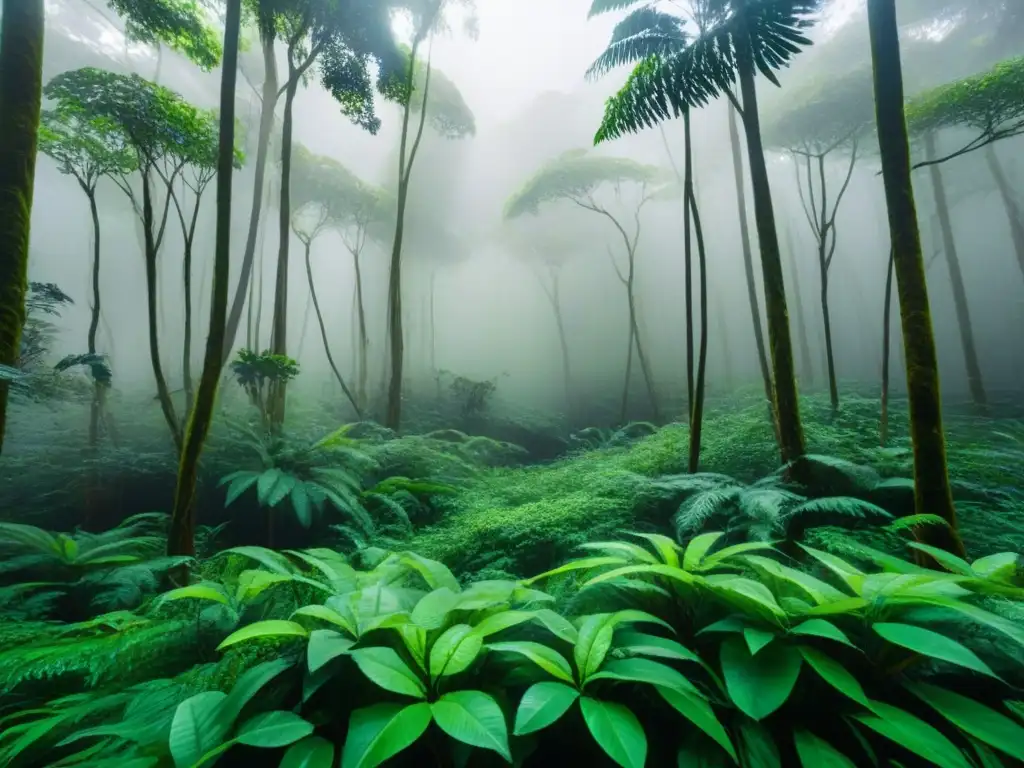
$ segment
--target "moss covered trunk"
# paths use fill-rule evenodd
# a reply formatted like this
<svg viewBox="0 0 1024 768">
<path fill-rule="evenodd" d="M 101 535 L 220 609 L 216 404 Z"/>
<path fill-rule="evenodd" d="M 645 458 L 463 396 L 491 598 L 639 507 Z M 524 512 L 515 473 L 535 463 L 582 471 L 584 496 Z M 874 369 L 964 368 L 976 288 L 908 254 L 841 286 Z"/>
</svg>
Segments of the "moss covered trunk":
<svg viewBox="0 0 1024 768">
<path fill-rule="evenodd" d="M 925 530 L 935 544 L 963 556 L 964 548 L 957 531 L 957 521 L 947 470 L 937 359 L 911 174 L 909 146 L 905 115 L 899 35 L 894 0 L 867 0 L 872 54 L 877 128 L 904 343 L 914 461 L 915 505 L 916 513 L 938 515 L 948 522 L 949 530 L 927 525 Z"/>
<path fill-rule="evenodd" d="M 775 413 L 772 381 L 766 353 L 754 268 L 748 221 L 742 154 L 736 118 L 736 109 L 729 107 L 729 130 L 733 161 L 734 176 L 737 198 L 739 228 L 749 304 L 753 325 L 753 329 L 759 364 L 770 418 L 777 437 L 778 433 L 777 419 Z"/>
<path fill-rule="evenodd" d="M 224 362 L 223 351 L 225 341 L 230 271 L 230 240 L 234 147 L 235 103 L 241 8 L 241 0 L 229 0 L 227 6 L 220 104 L 220 127 L 216 202 L 217 212 L 214 271 L 209 327 L 203 367 L 194 405 L 188 418 L 183 449 L 181 453 L 173 508 L 168 537 L 168 553 L 172 555 L 195 556 L 195 491 L 197 486 L 199 461 L 212 421 L 217 391 Z"/>
<path fill-rule="evenodd" d="M 800 412 L 782 266 L 771 193 L 761 135 L 752 53 L 746 46 L 740 46 L 737 55 L 737 64 L 743 108 L 743 119 L 751 174 L 756 224 L 759 239 L 774 387 L 774 402 L 782 460 L 791 461 L 805 455 L 805 444 Z"/>
<path fill-rule="evenodd" d="M 25 322 L 29 244 L 38 130 L 41 105 L 43 46 L 45 17 L 43 0 L 4 0 L 0 32 L 0 365 L 14 366 L 18 362 L 22 330 Z M 9 391 L 8 384 L 0 380 L 0 452 L 3 447 Z"/>
<path fill-rule="evenodd" d="M 928 168 L 942 240 L 942 248 L 948 268 L 962 350 L 964 357 L 969 388 L 974 406 L 983 411 L 987 409 L 987 399 L 977 350 L 974 338 L 973 327 L 961 266 L 952 225 L 951 215 L 941 170 L 939 164 L 932 164 Z M 935 134 L 929 133 L 925 138 L 926 154 L 929 160 L 936 160 Z"/>
</svg>

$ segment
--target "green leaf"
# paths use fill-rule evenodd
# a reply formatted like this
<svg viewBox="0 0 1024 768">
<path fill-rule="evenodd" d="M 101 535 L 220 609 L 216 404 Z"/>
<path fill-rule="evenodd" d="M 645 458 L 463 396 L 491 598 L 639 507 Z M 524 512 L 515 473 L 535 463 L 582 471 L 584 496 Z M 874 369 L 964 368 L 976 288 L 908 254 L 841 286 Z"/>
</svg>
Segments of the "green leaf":
<svg viewBox="0 0 1024 768">
<path fill-rule="evenodd" d="M 275 748 L 287 746 L 313 733 L 313 725 L 293 712 L 279 710 L 262 713 L 255 716 L 241 726 L 236 737 L 237 742 L 245 745 L 266 748 Z"/>
<path fill-rule="evenodd" d="M 190 768 L 199 761 L 209 751 L 222 743 L 233 725 L 233 718 L 226 714 L 222 706 L 228 695 L 220 691 L 208 691 L 193 696 L 181 702 L 176 709 L 171 722 L 169 738 L 169 748 L 176 768 Z"/>
<path fill-rule="evenodd" d="M 1024 727 L 1003 714 L 961 694 L 933 685 L 922 683 L 909 683 L 905 686 L 913 693 L 963 731 L 1015 758 L 1019 763 L 1024 764 Z"/>
<path fill-rule="evenodd" d="M 660 687 L 656 687 L 660 695 L 678 712 L 722 747 L 734 761 L 738 760 L 735 749 L 724 727 L 718 719 L 710 705 L 702 696 L 682 690 Z"/>
<path fill-rule="evenodd" d="M 587 726 L 598 745 L 619 765 L 625 768 L 644 768 L 647 750 L 647 740 L 641 725 L 633 712 L 621 704 L 603 701 L 584 696 L 580 700 L 582 714 Z"/>
<path fill-rule="evenodd" d="M 285 753 L 280 764 L 279 768 L 333 768 L 335 749 L 332 743 L 319 736 L 310 736 L 293 744 Z"/>
<path fill-rule="evenodd" d="M 928 554 L 950 572 L 972 577 L 976 574 L 966 561 L 950 553 L 932 546 L 918 542 L 908 542 L 908 546 Z"/>
<path fill-rule="evenodd" d="M 316 671 L 335 658 L 348 652 L 354 644 L 354 641 L 333 630 L 319 629 L 310 633 L 307 649 L 307 665 L 310 673 Z"/>
<path fill-rule="evenodd" d="M 309 528 L 312 522 L 311 505 L 309 494 L 307 490 L 306 483 L 302 481 L 297 481 L 291 491 L 291 502 L 298 521 L 303 528 Z"/>
<path fill-rule="evenodd" d="M 483 645 L 483 638 L 472 629 L 471 625 L 459 624 L 448 628 L 435 642 L 430 651 L 429 670 L 432 681 L 444 676 L 457 674 L 466 670 L 475 660 Z"/>
<path fill-rule="evenodd" d="M 855 647 L 845 634 L 833 624 L 827 620 L 814 618 L 804 621 L 799 625 L 789 630 L 790 634 L 795 635 L 814 636 L 834 640 L 851 647 Z"/>
<path fill-rule="evenodd" d="M 800 646 L 799 651 L 802 656 L 818 675 L 837 690 L 856 702 L 864 706 L 869 706 L 869 701 L 859 682 L 847 669 L 830 657 L 815 648 Z"/>
<path fill-rule="evenodd" d="M 611 647 L 615 629 L 618 625 L 628 622 L 645 622 L 656 623 L 672 630 L 664 621 L 644 612 L 636 610 L 624 610 L 613 613 L 597 614 L 585 618 L 579 629 L 578 639 L 574 648 L 574 655 L 581 682 L 585 681 L 589 676 L 597 672 Z"/>
<path fill-rule="evenodd" d="M 258 500 L 261 506 L 272 506 L 268 502 L 272 492 L 285 475 L 280 469 L 274 468 L 265 471 L 259 475 L 257 483 L 257 492 Z"/>
<path fill-rule="evenodd" d="M 653 635 L 627 630 L 618 633 L 616 646 L 617 650 L 629 652 L 637 655 L 650 656 L 690 662 L 702 663 L 700 657 L 675 640 Z"/>
<path fill-rule="evenodd" d="M 684 552 L 682 563 L 682 568 L 687 571 L 692 571 L 696 570 L 707 553 L 724 534 L 720 532 L 711 532 L 698 535 L 688 543 Z"/>
<path fill-rule="evenodd" d="M 908 750 L 942 768 L 970 768 L 970 764 L 956 746 L 938 730 L 902 709 L 881 702 L 873 701 L 869 704 L 874 714 L 864 714 L 854 715 L 854 719 Z"/>
<path fill-rule="evenodd" d="M 509 750 L 507 727 L 502 711 L 492 697 L 480 691 L 456 691 L 442 696 L 431 705 L 433 716 L 439 727 L 454 739 L 468 745 L 496 751 L 507 761 L 511 763 L 511 754 Z"/>
<path fill-rule="evenodd" d="M 624 558 L 607 556 L 609 557 L 594 557 L 577 559 L 552 570 L 543 573 L 523 581 L 523 584 L 528 586 L 540 580 L 576 570 L 589 570 L 612 565 L 625 565 L 628 561 Z"/>
<path fill-rule="evenodd" d="M 440 628 L 445 622 L 449 613 L 457 606 L 460 600 L 460 595 L 445 587 L 441 587 L 429 593 L 418 601 L 411 614 L 411 618 L 414 623 L 428 630 Z"/>
<path fill-rule="evenodd" d="M 663 562 L 667 565 L 678 568 L 680 565 L 679 555 L 680 549 L 679 545 L 672 539 L 662 534 L 638 532 L 633 532 L 632 535 L 645 539 L 652 544 Z"/>
<path fill-rule="evenodd" d="M 907 624 L 885 622 L 873 624 L 873 630 L 889 642 L 926 656 L 970 669 L 994 678 L 999 679 L 991 669 L 972 651 L 958 642 L 931 630 Z"/>
<path fill-rule="evenodd" d="M 422 699 L 426 697 L 426 687 L 422 680 L 411 670 L 393 649 L 385 647 L 359 648 L 349 653 L 364 674 L 379 687 L 389 691 Z"/>
<path fill-rule="evenodd" d="M 405 623 L 396 628 L 408 652 L 422 672 L 427 673 L 427 631 L 421 627 L 414 624 Z"/>
<path fill-rule="evenodd" d="M 833 747 L 826 741 L 804 729 L 798 729 L 793 732 L 797 753 L 804 768 L 856 768 L 855 763 Z"/>
<path fill-rule="evenodd" d="M 533 685 L 528 689 L 521 700 L 515 717 L 514 734 L 520 736 L 546 728 L 558 720 L 569 709 L 579 696 L 579 692 L 573 688 L 558 682 L 541 682 Z"/>
<path fill-rule="evenodd" d="M 549 674 L 570 684 L 574 684 L 571 666 L 567 660 L 558 652 L 540 643 L 521 641 L 492 643 L 487 646 L 490 651 L 515 653 L 525 657 Z"/>
<path fill-rule="evenodd" d="M 408 705 L 383 703 L 353 711 L 349 723 L 348 733 L 343 749 L 341 768 L 375 768 L 417 741 L 426 730 L 432 719 L 431 706 L 424 702 Z"/>
<path fill-rule="evenodd" d="M 800 671 L 802 660 L 800 653 L 790 646 L 783 644 L 770 645 L 756 656 L 751 655 L 744 641 L 738 637 L 728 637 L 721 646 L 721 662 L 723 675 L 728 693 L 738 708 L 754 720 L 765 718 L 784 704 L 792 691 Z"/>
<path fill-rule="evenodd" d="M 268 497 L 266 506 L 273 508 L 278 506 L 292 491 L 300 481 L 291 474 L 282 474 L 279 480 Z"/>
<path fill-rule="evenodd" d="M 698 691 L 688 679 L 675 669 L 664 664 L 646 658 L 628 658 L 607 661 L 598 672 L 588 678 L 587 683 L 602 679 L 643 683 L 698 695 Z"/>
<path fill-rule="evenodd" d="M 768 728 L 761 723 L 747 720 L 739 724 L 739 733 L 738 740 L 740 745 L 741 763 L 745 768 L 783 768 L 783 764 L 777 747 Z"/>
<path fill-rule="evenodd" d="M 287 659 L 275 659 L 260 664 L 248 670 L 238 678 L 223 704 L 223 709 L 232 722 L 237 718 L 247 703 L 253 699 L 265 685 L 280 674 L 294 665 Z"/>
<path fill-rule="evenodd" d="M 295 622 L 283 620 L 264 620 L 248 625 L 231 634 L 218 645 L 217 650 L 222 650 L 237 643 L 259 638 L 270 637 L 306 637 L 309 633 L 303 626 Z"/>
<path fill-rule="evenodd" d="M 208 600 L 227 605 L 229 600 L 221 585 L 213 582 L 199 583 L 171 590 L 158 597 L 160 602 L 184 599 L 193 599 Z"/>
<path fill-rule="evenodd" d="M 775 639 L 776 635 L 772 632 L 763 630 L 753 627 L 747 627 L 743 629 L 743 635 L 752 656 L 756 654 Z"/>
<path fill-rule="evenodd" d="M 247 473 L 246 475 L 238 477 L 232 480 L 227 492 L 224 506 L 228 507 L 242 495 L 242 494 L 256 483 L 260 476 L 258 473 Z"/>
<path fill-rule="evenodd" d="M 419 573 L 431 589 L 445 588 L 456 593 L 461 590 L 457 579 L 445 565 L 437 561 L 428 559 L 412 552 L 406 552 L 401 555 L 401 562 Z"/>
<path fill-rule="evenodd" d="M 327 622 L 342 629 L 352 637 L 357 637 L 358 633 L 356 628 L 348 618 L 337 611 L 327 606 L 314 604 L 297 609 L 292 613 L 292 617 L 299 616 L 307 616 Z"/>
</svg>

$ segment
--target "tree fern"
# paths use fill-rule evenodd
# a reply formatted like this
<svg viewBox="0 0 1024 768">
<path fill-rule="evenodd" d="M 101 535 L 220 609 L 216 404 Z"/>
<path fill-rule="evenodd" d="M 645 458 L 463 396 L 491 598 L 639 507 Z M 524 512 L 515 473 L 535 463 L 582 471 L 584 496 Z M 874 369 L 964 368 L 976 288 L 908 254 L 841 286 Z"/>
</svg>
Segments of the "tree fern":
<svg viewBox="0 0 1024 768">
<path fill-rule="evenodd" d="M 684 30 L 684 18 L 659 11 L 651 5 L 634 10 L 614 27 L 610 44 L 587 70 L 586 77 L 592 79 L 600 77 L 609 71 L 625 64 L 633 64 L 651 57 L 664 57 L 682 50 L 689 39 Z"/>
</svg>

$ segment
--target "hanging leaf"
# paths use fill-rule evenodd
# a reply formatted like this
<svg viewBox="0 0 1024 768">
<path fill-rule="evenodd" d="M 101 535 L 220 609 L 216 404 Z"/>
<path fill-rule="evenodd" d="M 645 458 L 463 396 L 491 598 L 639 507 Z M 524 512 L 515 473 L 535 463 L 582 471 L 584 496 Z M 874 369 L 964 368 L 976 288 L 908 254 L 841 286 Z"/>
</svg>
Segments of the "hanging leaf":
<svg viewBox="0 0 1024 768">
<path fill-rule="evenodd" d="M 222 706 L 228 695 L 220 691 L 209 691 L 192 696 L 179 704 L 171 721 L 169 740 L 169 748 L 176 768 L 189 768 L 198 762 L 208 752 L 222 743 L 233 725 L 233 719 L 224 710 Z"/>
<path fill-rule="evenodd" d="M 426 687 L 422 680 L 411 670 L 393 649 L 385 647 L 370 647 L 353 650 L 350 654 L 363 673 L 372 681 L 385 690 L 422 699 L 426 697 Z"/>
<path fill-rule="evenodd" d="M 545 645 L 539 643 L 523 641 L 512 641 L 514 642 L 492 643 L 487 646 L 489 651 L 514 653 L 524 656 L 550 675 L 571 684 L 575 684 L 570 664 L 561 654 Z"/>
<path fill-rule="evenodd" d="M 765 718 L 784 704 L 792 691 L 800 671 L 802 657 L 796 649 L 784 644 L 776 644 L 766 648 L 756 656 L 751 655 L 745 642 L 737 637 L 729 637 L 721 646 L 721 662 L 723 675 L 729 695 L 738 708 L 754 720 Z"/>
<path fill-rule="evenodd" d="M 991 669 L 972 651 L 958 642 L 931 630 L 907 624 L 882 622 L 873 624 L 874 631 L 889 642 L 926 656 L 970 669 L 994 678 L 999 679 Z"/>
<path fill-rule="evenodd" d="M 823 619 L 810 619 L 789 630 L 789 634 L 821 637 L 839 642 L 851 647 L 855 647 L 845 634 L 833 624 Z"/>
<path fill-rule="evenodd" d="M 348 652 L 354 644 L 354 641 L 333 630 L 319 629 L 310 633 L 307 649 L 307 662 L 308 668 L 311 673 L 316 671 L 332 660 Z"/>
<path fill-rule="evenodd" d="M 492 697 L 480 691 L 456 691 L 442 696 L 430 706 L 435 720 L 440 728 L 457 741 L 474 746 L 495 751 L 511 763 L 511 754 L 509 750 L 507 727 L 502 711 Z"/>
<path fill-rule="evenodd" d="M 349 723 L 348 733 L 343 750 L 341 768 L 374 768 L 402 751 L 417 741 L 426 730 L 432 719 L 431 706 L 424 702 L 408 705 L 383 703 L 353 711 Z"/>
<path fill-rule="evenodd" d="M 562 717 L 579 697 L 579 693 L 576 689 L 557 682 L 541 682 L 533 685 L 526 691 L 517 710 L 513 734 L 520 736 L 546 728 Z"/>
<path fill-rule="evenodd" d="M 859 682 L 847 669 L 830 657 L 814 648 L 806 647 L 800 647 L 799 651 L 802 656 L 821 678 L 837 690 L 856 702 L 864 706 L 869 706 L 869 701 Z"/>
<path fill-rule="evenodd" d="M 721 746 L 734 761 L 738 760 L 735 749 L 724 727 L 715 715 L 711 707 L 703 696 L 693 694 L 682 690 L 658 687 L 659 694 L 677 711 Z"/>
<path fill-rule="evenodd" d="M 279 710 L 262 713 L 255 716 L 241 726 L 235 741 L 250 746 L 266 748 L 275 748 L 287 746 L 313 733 L 313 725 L 292 712 Z"/>
<path fill-rule="evenodd" d="M 283 620 L 264 620 L 248 625 L 230 635 L 218 645 L 217 650 L 222 650 L 238 643 L 258 638 L 275 637 L 306 637 L 309 633 L 303 626 L 295 622 Z"/>
<path fill-rule="evenodd" d="M 933 685 L 922 683 L 908 683 L 905 687 L 963 731 L 1009 755 L 1024 765 L 1024 727 L 1005 715 L 961 694 Z"/>
<path fill-rule="evenodd" d="M 621 704 L 603 701 L 584 696 L 580 700 L 582 714 L 587 726 L 598 745 L 619 765 L 625 768 L 643 768 L 646 760 L 647 748 L 647 740 L 641 725 L 633 712 Z"/>
<path fill-rule="evenodd" d="M 794 739 L 797 753 L 804 768 L 821 768 L 825 766 L 829 768 L 856 768 L 855 763 L 833 747 L 826 741 L 804 729 L 797 729 L 794 733 Z"/>
<path fill-rule="evenodd" d="M 335 749 L 332 743 L 319 736 L 310 736 L 293 744 L 285 753 L 280 764 L 279 768 L 334 768 L 334 759 Z"/>
<path fill-rule="evenodd" d="M 938 730 L 902 709 L 873 700 L 870 704 L 873 714 L 854 715 L 854 719 L 904 748 L 942 768 L 970 768 L 970 764 L 956 746 Z"/>
</svg>

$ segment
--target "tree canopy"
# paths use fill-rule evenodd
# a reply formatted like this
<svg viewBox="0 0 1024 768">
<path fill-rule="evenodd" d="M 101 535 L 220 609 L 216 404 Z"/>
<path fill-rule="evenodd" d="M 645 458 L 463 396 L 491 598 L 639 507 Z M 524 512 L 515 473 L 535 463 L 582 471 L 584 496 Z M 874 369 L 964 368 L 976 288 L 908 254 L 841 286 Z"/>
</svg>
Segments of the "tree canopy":
<svg viewBox="0 0 1024 768">
<path fill-rule="evenodd" d="M 850 144 L 874 125 L 874 101 L 872 73 L 869 69 L 857 69 L 840 78 L 814 82 L 792 93 L 774 114 L 766 115 L 762 127 L 765 144 L 772 147 L 818 155 L 825 154 Z"/>
<path fill-rule="evenodd" d="M 602 123 L 595 138 L 597 144 L 681 115 L 689 109 L 701 107 L 724 93 L 730 93 L 737 76 L 736 65 L 739 52 L 750 59 L 758 71 L 771 82 L 778 85 L 774 71 L 788 65 L 792 57 L 811 42 L 804 34 L 822 4 L 821 0 L 746 0 L 742 3 L 723 0 L 708 5 L 704 28 L 687 45 L 673 52 L 650 55 L 637 64 L 624 86 L 607 103 Z M 594 0 L 590 15 L 637 5 L 641 0 Z"/>
<path fill-rule="evenodd" d="M 342 164 L 332 158 L 314 154 L 302 145 L 296 145 L 292 169 L 292 199 L 296 212 L 305 207 L 320 206 L 330 224 L 342 229 L 352 226 L 367 226 L 374 222 L 393 222 L 394 201 L 385 192 L 362 180 Z"/>
<path fill-rule="evenodd" d="M 432 128 L 442 137 L 456 139 L 476 135 L 475 117 L 455 83 L 436 67 L 431 66 L 426 109 L 426 116 Z M 427 64 L 419 55 L 415 64 L 412 93 L 408 96 L 411 113 L 417 115 L 423 104 L 423 95 L 427 90 Z M 403 88 L 393 82 L 384 89 L 385 96 L 403 106 L 407 97 Z M 411 51 L 407 46 L 402 46 L 402 71 L 408 73 Z"/>
<path fill-rule="evenodd" d="M 107 0 L 107 5 L 126 20 L 125 32 L 128 39 L 146 43 L 163 43 L 181 52 L 203 69 L 210 70 L 218 64 L 222 53 L 219 33 L 207 23 L 205 11 L 195 0 Z"/>
<path fill-rule="evenodd" d="M 504 219 L 511 219 L 528 213 L 536 214 L 542 204 L 559 200 L 584 201 L 604 185 L 619 185 L 625 183 L 643 184 L 661 187 L 667 185 L 673 179 L 664 170 L 623 158 L 601 156 L 588 153 L 587 150 L 570 150 L 546 164 L 526 182 L 522 188 L 508 199 L 504 211 Z"/>
<path fill-rule="evenodd" d="M 1024 133 L 1024 55 L 1002 61 L 987 71 L 931 89 L 910 100 L 906 108 L 908 128 L 913 135 L 957 127 L 972 129 L 975 135 L 971 140 L 947 159 L 981 148 L 996 141 Z"/>
<path fill-rule="evenodd" d="M 43 113 L 39 134 L 39 149 L 55 161 L 60 172 L 75 177 L 84 189 L 92 190 L 101 177 L 111 175 L 125 176 L 137 169 L 137 158 L 135 153 L 126 143 L 124 137 L 115 124 L 103 118 L 89 118 L 80 110 L 66 108 L 62 110 L 50 110 Z"/>
</svg>

